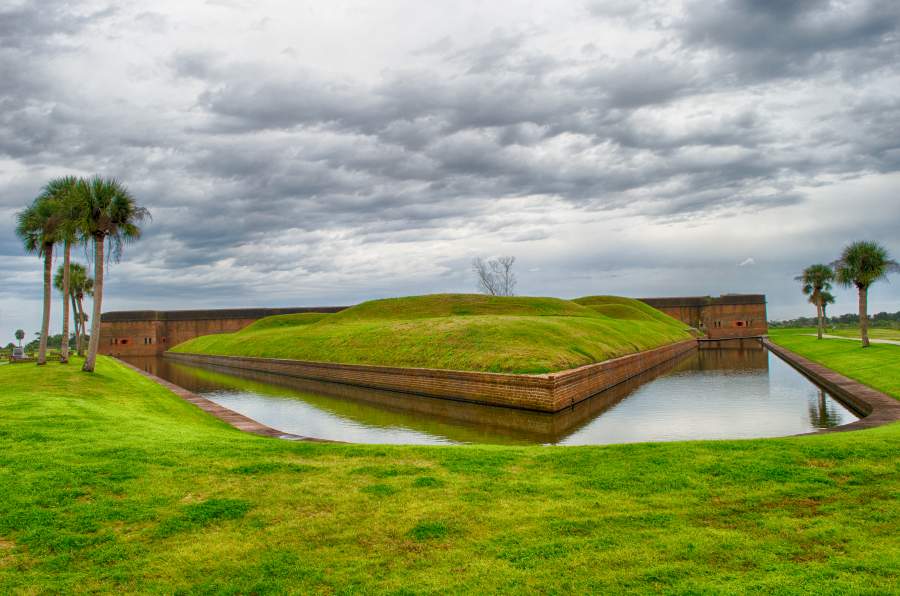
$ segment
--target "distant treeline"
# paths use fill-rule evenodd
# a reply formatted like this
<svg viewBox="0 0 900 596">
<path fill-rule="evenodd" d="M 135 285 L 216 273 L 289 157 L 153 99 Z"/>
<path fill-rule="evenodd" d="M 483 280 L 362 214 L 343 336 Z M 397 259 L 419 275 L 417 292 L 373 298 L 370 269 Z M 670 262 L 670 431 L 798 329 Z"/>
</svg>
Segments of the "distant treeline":
<svg viewBox="0 0 900 596">
<path fill-rule="evenodd" d="M 49 335 L 47 344 L 48 348 L 57 349 L 61 349 L 62 339 L 62 334 Z M 24 350 L 29 353 L 37 351 L 39 347 L 39 338 L 35 338 L 34 340 L 23 345 Z M 76 339 L 73 335 L 69 339 L 69 348 L 75 349 Z M 16 345 L 11 342 L 6 346 L 5 350 L 12 350 Z"/>
<path fill-rule="evenodd" d="M 900 310 L 894 313 L 882 312 L 868 316 L 868 319 L 871 326 L 876 327 L 895 327 L 900 326 Z M 800 317 L 795 319 L 776 321 L 770 321 L 768 326 L 777 328 L 794 327 L 816 327 L 816 317 Z M 839 325 L 858 325 L 859 321 L 858 314 L 848 313 L 842 315 L 824 318 L 825 323 L 832 326 Z"/>
</svg>

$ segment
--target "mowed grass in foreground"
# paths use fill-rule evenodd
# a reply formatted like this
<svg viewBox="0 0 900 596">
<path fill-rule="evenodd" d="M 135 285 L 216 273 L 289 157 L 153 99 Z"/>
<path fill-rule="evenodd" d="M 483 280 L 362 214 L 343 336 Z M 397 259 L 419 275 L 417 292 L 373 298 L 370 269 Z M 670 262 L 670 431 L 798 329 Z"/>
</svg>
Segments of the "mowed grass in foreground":
<svg viewBox="0 0 900 596">
<path fill-rule="evenodd" d="M 195 593 L 557 593 L 614 592 L 839 594 L 896 592 L 900 553 L 900 459 L 900 424 L 861 432 L 768 440 L 650 444 L 597 447 L 399 447 L 294 443 L 243 434 L 210 417 L 110 359 L 101 357 L 95 375 L 80 373 L 79 363 L 0 366 L 0 593 L 128 592 Z M 804 352 L 816 339 L 793 337 L 791 349 Z M 883 378 L 900 376 L 897 366 L 884 368 Z"/>
<path fill-rule="evenodd" d="M 173 347 L 174 352 L 298 359 L 312 361 L 513 373 L 542 373 L 572 368 L 691 338 L 684 324 L 636 300 L 616 297 L 593 297 L 576 301 L 546 298 L 445 294 L 370 301 L 331 315 L 312 314 L 286 315 L 263 319 L 236 333 L 202 336 Z"/>
</svg>

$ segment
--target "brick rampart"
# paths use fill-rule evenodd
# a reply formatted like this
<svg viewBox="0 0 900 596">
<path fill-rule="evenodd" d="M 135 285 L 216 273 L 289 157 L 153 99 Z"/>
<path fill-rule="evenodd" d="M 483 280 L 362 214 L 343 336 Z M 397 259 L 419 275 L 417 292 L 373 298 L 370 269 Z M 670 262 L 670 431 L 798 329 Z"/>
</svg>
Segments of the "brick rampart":
<svg viewBox="0 0 900 596">
<path fill-rule="evenodd" d="M 493 405 L 549 412 L 556 412 L 590 397 L 683 354 L 697 349 L 697 341 L 692 339 L 658 348 L 556 373 L 540 375 L 528 375 L 328 363 L 249 357 L 204 355 L 166 352 L 165 357 L 178 361 L 242 369 L 353 385 Z"/>
</svg>

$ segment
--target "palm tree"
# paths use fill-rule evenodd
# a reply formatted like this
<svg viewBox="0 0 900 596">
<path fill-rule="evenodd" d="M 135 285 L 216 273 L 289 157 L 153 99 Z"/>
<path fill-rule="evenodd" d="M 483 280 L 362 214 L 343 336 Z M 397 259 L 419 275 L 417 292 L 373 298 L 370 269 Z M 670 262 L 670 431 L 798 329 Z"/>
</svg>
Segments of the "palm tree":
<svg viewBox="0 0 900 596">
<path fill-rule="evenodd" d="M 70 289 L 71 299 L 75 313 L 76 324 L 78 325 L 76 339 L 76 349 L 79 356 L 84 356 L 84 350 L 83 342 L 85 335 L 85 324 L 88 318 L 84 310 L 84 295 L 93 296 L 93 280 L 87 273 L 85 267 L 78 263 L 74 263 L 71 267 L 70 276 Z"/>
<path fill-rule="evenodd" d="M 869 347 L 867 305 L 867 293 L 871 284 L 886 278 L 889 273 L 900 271 L 900 265 L 895 261 L 891 259 L 886 249 L 876 242 L 858 241 L 845 247 L 839 259 L 834 264 L 837 282 L 846 287 L 856 287 L 858 291 L 859 316 L 862 347 Z"/>
<path fill-rule="evenodd" d="M 52 254 L 54 245 L 57 241 L 60 227 L 58 201 L 51 196 L 42 193 L 31 205 L 17 214 L 17 224 L 16 233 L 23 242 L 26 252 L 40 255 L 44 260 L 44 271 L 43 314 L 39 345 L 38 365 L 46 365 L 46 355 L 49 327 L 51 300 Z"/>
<path fill-rule="evenodd" d="M 809 296 L 810 302 L 816 306 L 817 318 L 817 338 L 822 340 L 824 323 L 824 313 L 822 299 L 822 292 L 831 290 L 831 281 L 834 280 L 835 274 L 830 266 L 822 264 L 815 264 L 804 269 L 803 273 L 794 279 L 802 282 L 802 289 L 803 293 Z"/>
<path fill-rule="evenodd" d="M 63 294 L 63 301 L 71 305 L 75 330 L 76 350 L 79 356 L 83 356 L 82 339 L 84 332 L 84 322 L 87 318 L 83 310 L 83 301 L 85 294 L 92 295 L 93 280 L 88 276 L 85 267 L 79 263 L 70 263 L 68 278 L 68 294 L 64 293 L 65 270 L 63 264 L 58 267 L 53 280 L 53 286 Z M 69 341 L 65 337 L 63 341 Z"/>
<path fill-rule="evenodd" d="M 836 302 L 836 298 L 829 290 L 824 290 L 820 293 L 820 297 L 822 305 L 822 314 L 825 321 L 827 324 L 827 306 L 834 304 Z"/>
<path fill-rule="evenodd" d="M 62 278 L 58 286 L 63 296 L 63 318 L 60 359 L 62 363 L 68 362 L 69 314 L 69 266 L 72 245 L 80 242 L 81 236 L 79 228 L 80 217 L 78 213 L 81 203 L 78 199 L 78 193 L 84 191 L 85 185 L 83 181 L 73 176 L 67 176 L 51 180 L 45 187 L 43 195 L 54 201 L 58 212 L 59 228 L 57 237 L 64 245 L 64 262 L 62 266 Z"/>
<path fill-rule="evenodd" d="M 149 212 L 144 208 L 137 205 L 134 198 L 125 186 L 115 179 L 96 176 L 86 182 L 85 192 L 80 194 L 81 206 L 79 210 L 81 218 L 79 222 L 80 229 L 93 240 L 94 250 L 94 295 L 88 351 L 82 370 L 93 373 L 99 345 L 101 312 L 103 292 L 105 256 L 105 244 L 109 242 L 110 254 L 116 261 L 120 258 L 125 243 L 138 239 L 142 233 L 139 224 L 149 217 Z"/>
</svg>

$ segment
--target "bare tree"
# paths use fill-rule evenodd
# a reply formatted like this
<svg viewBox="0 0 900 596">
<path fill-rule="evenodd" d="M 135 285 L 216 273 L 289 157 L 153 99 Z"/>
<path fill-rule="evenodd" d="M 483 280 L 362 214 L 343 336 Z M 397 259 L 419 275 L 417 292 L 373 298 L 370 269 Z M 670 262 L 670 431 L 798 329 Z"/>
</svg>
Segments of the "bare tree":
<svg viewBox="0 0 900 596">
<path fill-rule="evenodd" d="M 476 276 L 479 290 L 483 293 L 495 296 L 513 296 L 517 280 L 512 270 L 516 259 L 512 256 L 505 256 L 487 261 L 479 257 L 473 259 L 472 268 Z"/>
</svg>

